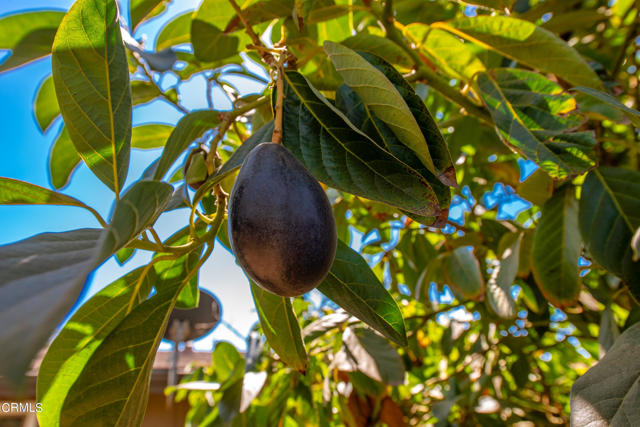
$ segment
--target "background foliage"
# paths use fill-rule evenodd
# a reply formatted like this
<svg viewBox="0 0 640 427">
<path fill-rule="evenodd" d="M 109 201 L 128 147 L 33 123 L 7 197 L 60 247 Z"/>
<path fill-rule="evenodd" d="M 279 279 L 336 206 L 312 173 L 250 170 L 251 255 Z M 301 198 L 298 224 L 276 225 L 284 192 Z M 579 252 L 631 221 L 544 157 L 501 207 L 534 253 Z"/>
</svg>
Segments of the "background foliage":
<svg viewBox="0 0 640 427">
<path fill-rule="evenodd" d="M 104 228 L 42 234 L 0 249 L 0 374 L 18 383 L 32 358 L 67 314 L 90 272 L 114 254 L 124 264 L 136 250 L 155 252 L 153 260 L 102 289 L 69 319 L 48 350 L 38 377 L 38 398 L 48 410 L 39 414 L 41 425 L 82 425 L 97 418 L 110 425 L 137 425 L 143 417 L 152 362 L 172 308 L 196 306 L 197 273 L 216 243 L 229 247 L 225 221 L 226 200 L 238 168 L 252 147 L 271 138 L 278 90 L 270 83 L 261 95 L 246 95 L 226 78 L 237 75 L 265 86 L 268 70 L 283 97 L 283 143 L 326 188 L 334 209 L 340 242 L 331 273 L 318 289 L 326 298 L 320 308 L 303 298 L 285 299 L 250 284 L 260 320 L 257 330 L 267 341 L 253 339 L 245 356 L 223 341 L 215 347 L 211 367 L 196 370 L 171 392 L 190 403 L 188 425 L 503 425 L 525 420 L 537 425 L 606 423 L 628 425 L 640 418 L 639 361 L 634 355 L 640 350 L 640 214 L 638 45 L 640 3 L 632 0 L 487 0 L 483 1 L 413 0 L 272 0 L 252 1 L 204 0 L 195 12 L 177 16 L 160 31 L 153 51 L 131 36 L 137 25 L 165 11 L 167 0 L 130 0 L 128 24 L 113 0 L 77 0 L 68 12 L 36 11 L 1 18 L 0 48 L 11 50 L 0 71 L 11 70 L 51 53 L 53 76 L 42 83 L 33 106 L 43 132 L 61 114 L 65 125 L 51 149 L 49 169 L 52 187 L 62 191 L 81 161 L 114 193 L 114 209 L 107 221 L 88 205 L 61 192 L 8 178 L 0 178 L 0 203 L 70 205 L 90 210 Z M 234 106 L 231 111 L 187 110 L 175 89 L 158 86 L 159 77 L 168 73 L 183 81 L 201 72 L 207 78 L 209 99 L 214 88 L 222 88 Z M 185 113 L 177 125 L 131 126 L 132 108 L 161 97 Z M 130 188 L 124 188 L 131 149 L 163 147 L 162 154 Z M 189 208 L 192 220 L 163 243 L 152 227 L 162 212 Z M 177 160 L 198 146 L 209 150 L 190 155 L 186 172 Z M 354 231 L 365 237 L 357 251 L 349 246 Z"/>
</svg>

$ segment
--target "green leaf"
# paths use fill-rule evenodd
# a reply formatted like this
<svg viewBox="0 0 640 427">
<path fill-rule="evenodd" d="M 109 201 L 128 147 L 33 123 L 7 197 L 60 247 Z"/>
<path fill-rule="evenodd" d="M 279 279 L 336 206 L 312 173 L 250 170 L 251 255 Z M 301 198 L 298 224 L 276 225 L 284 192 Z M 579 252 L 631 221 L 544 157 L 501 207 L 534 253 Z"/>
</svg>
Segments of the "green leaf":
<svg viewBox="0 0 640 427">
<path fill-rule="evenodd" d="M 573 91 L 577 91 L 596 99 L 599 101 L 615 108 L 624 114 L 636 128 L 640 129 L 640 111 L 628 107 L 617 99 L 610 95 L 604 92 L 587 87 L 577 87 L 572 89 Z"/>
<path fill-rule="evenodd" d="M 172 19 L 169 23 L 165 25 L 159 33 L 156 39 L 156 50 L 162 50 L 174 46 L 190 42 L 190 38 L 191 24 L 193 13 L 189 11 Z"/>
<path fill-rule="evenodd" d="M 615 342 L 604 358 L 574 382 L 571 391 L 571 425 L 578 427 L 592 425 L 626 426 L 633 425 L 633 420 L 640 419 L 640 406 L 638 402 L 640 398 L 640 360 L 637 355 L 640 351 L 640 322 L 627 329 Z"/>
<path fill-rule="evenodd" d="M 486 70 L 485 66 L 475 53 L 473 47 L 463 41 L 459 38 L 446 31 L 432 28 L 425 24 L 415 23 L 407 26 L 406 30 L 416 44 L 416 48 L 419 49 L 431 59 L 435 65 L 447 74 L 456 78 L 469 82 L 476 73 Z"/>
<path fill-rule="evenodd" d="M 89 273 L 96 265 L 96 255 L 101 229 L 80 229 L 61 233 L 44 233 L 10 245 L 0 246 L 0 296 L 0 321 L 3 327 L 0 333 L 0 374 L 9 380 L 17 383 L 21 381 L 33 358 L 45 345 L 53 331 L 71 308 L 82 289 Z"/>
<path fill-rule="evenodd" d="M 171 133 L 167 141 L 154 175 L 154 179 L 161 180 L 175 161 L 191 143 L 203 134 L 206 130 L 214 128 L 219 123 L 218 112 L 211 110 L 199 110 L 188 114 L 181 118 Z"/>
<path fill-rule="evenodd" d="M 60 113 L 58 102 L 55 93 L 55 89 L 52 76 L 49 76 L 43 81 L 38 89 L 34 105 L 34 112 L 39 126 L 42 132 L 46 132 L 56 117 L 58 117 Z"/>
<path fill-rule="evenodd" d="M 105 287 L 80 307 L 67 322 L 49 347 L 40 367 L 38 375 L 37 399 L 49 409 L 39 414 L 39 421 L 42 425 L 59 426 L 61 412 L 67 393 L 82 373 L 88 361 L 102 343 L 127 315 L 127 308 L 132 300 L 139 304 L 147 298 L 155 278 L 153 274 L 140 276 L 146 267 L 140 267 Z"/>
<path fill-rule="evenodd" d="M 614 314 L 610 307 L 606 307 L 604 311 L 602 312 L 598 335 L 600 359 L 608 352 L 620 334 L 619 328 L 616 322 Z"/>
<path fill-rule="evenodd" d="M 39 186 L 22 181 L 9 178 L 0 177 L 0 205 L 61 205 L 81 207 L 86 209 L 93 213 L 96 211 L 79 200 L 61 193 L 56 192 Z"/>
<path fill-rule="evenodd" d="M 558 94 L 547 91 L 552 88 L 553 83 L 545 87 L 541 81 L 544 77 L 522 70 L 501 70 L 495 70 L 495 77 L 488 73 L 480 73 L 477 77 L 477 82 L 481 95 L 506 143 L 529 159 L 535 162 L 553 178 L 560 179 L 575 175 L 581 174 L 594 165 L 593 156 L 593 148 L 595 141 L 592 132 L 578 132 L 568 133 L 566 119 L 555 115 L 567 112 L 566 108 L 571 104 L 563 100 L 562 95 L 557 99 Z M 527 104 L 527 100 L 523 96 L 530 98 L 531 105 Z M 505 84 L 504 89 L 499 82 Z M 519 89 L 522 84 L 526 86 Z"/>
<path fill-rule="evenodd" d="M 631 246 L 633 253 L 632 259 L 635 263 L 636 262 L 640 260 L 640 228 L 639 226 L 634 234 L 631 241 Z"/>
<path fill-rule="evenodd" d="M 225 0 L 204 0 L 197 12 L 194 15 L 191 24 L 191 34 L 190 38 L 195 56 L 201 61 L 209 62 L 224 59 L 235 55 L 239 49 L 245 46 L 239 46 L 240 39 L 237 36 L 229 35 L 224 32 L 225 26 L 236 13 L 229 2 Z"/>
<path fill-rule="evenodd" d="M 548 174 L 539 169 L 528 177 L 527 177 L 525 181 L 521 182 L 517 188 L 518 195 L 524 199 L 536 205 L 541 206 L 551 197 L 553 190 L 553 181 Z"/>
<path fill-rule="evenodd" d="M 371 53 L 386 59 L 390 63 L 395 64 L 408 69 L 412 68 L 414 64 L 410 56 L 400 47 L 392 41 L 386 38 L 372 34 L 359 33 L 342 41 L 341 44 L 353 50 Z"/>
<path fill-rule="evenodd" d="M 212 354 L 212 366 L 214 370 L 214 379 L 221 385 L 220 390 L 224 389 L 238 380 L 242 379 L 245 371 L 245 362 L 244 358 L 232 344 L 223 341 L 217 343 Z"/>
<path fill-rule="evenodd" d="M 516 234 L 507 234 L 501 239 L 499 253 L 499 265 L 495 267 L 487 284 L 487 299 L 491 308 L 500 318 L 507 319 L 515 318 L 516 312 L 515 302 L 511 293 L 511 288 L 514 283 L 519 268 L 520 248 L 523 237 L 523 233 Z"/>
<path fill-rule="evenodd" d="M 137 126 L 132 128 L 132 135 L 131 144 L 132 148 L 143 149 L 147 149 L 163 147 L 168 140 L 174 128 L 173 126 L 162 124 L 144 124 L 146 125 Z"/>
<path fill-rule="evenodd" d="M 0 73 L 20 66 L 47 55 L 51 53 L 51 47 L 58 27 L 65 14 L 61 11 L 37 11 L 35 12 L 24 12 L 4 17 L 0 21 L 0 49 L 6 49 L 11 50 L 11 55 L 0 64 Z"/>
<path fill-rule="evenodd" d="M 590 172 L 587 176 L 583 184 L 580 202 L 579 227 L 587 249 L 593 260 L 609 271 L 618 276 L 627 284 L 636 297 L 640 299 L 640 261 L 633 261 L 633 252 L 631 244 L 633 234 L 640 225 L 640 172 L 621 168 L 601 167 Z"/>
<path fill-rule="evenodd" d="M 559 77 L 576 86 L 586 86 L 598 89 L 603 88 L 603 84 L 598 77 L 576 50 L 569 46 L 566 42 L 547 30 L 539 27 L 530 22 L 515 18 L 497 15 L 493 16 L 481 15 L 471 18 L 462 18 L 447 22 L 433 23 L 433 27 L 443 29 L 485 47 L 496 51 L 523 64 L 542 71 L 555 74 Z"/>
<path fill-rule="evenodd" d="M 404 79 L 400 73 L 383 59 L 375 55 L 362 52 L 360 54 L 363 58 L 386 76 L 400 94 L 414 116 L 427 143 L 430 154 L 436 169 L 439 173 L 438 178 L 443 184 L 455 187 L 457 186 L 454 166 L 446 143 L 436 123 L 430 113 L 421 97 L 417 94 L 412 86 Z"/>
<path fill-rule="evenodd" d="M 251 290 L 262 328 L 269 344 L 282 360 L 286 364 L 299 371 L 305 371 L 308 363 L 308 357 L 301 334 L 300 328 L 289 298 L 277 296 L 265 290 L 251 282 Z"/>
<path fill-rule="evenodd" d="M 552 197 L 543 206 L 540 220 L 536 228 L 532 251 L 532 261 L 534 277 L 536 282 L 542 293 L 549 302 L 561 308 L 573 305 L 577 301 L 581 288 L 578 271 L 578 260 L 581 253 L 581 241 L 578 226 L 578 204 L 575 198 L 574 189 L 571 185 L 565 185 L 556 191 Z"/>
<path fill-rule="evenodd" d="M 342 241 L 338 241 L 336 255 L 329 274 L 322 283 L 318 286 L 318 290 L 350 314 L 358 318 L 391 340 L 401 345 L 407 345 L 405 326 L 401 311 L 394 300 L 377 278 L 366 262 L 361 256 Z"/>
<path fill-rule="evenodd" d="M 516 1 L 517 0 L 465 0 L 464 3 L 480 6 L 482 7 L 494 9 L 502 12 L 511 8 Z"/>
<path fill-rule="evenodd" d="M 307 82 L 303 76 L 295 72 L 286 72 L 285 77 L 285 90 L 283 136 L 283 143 L 307 168 L 317 179 L 328 185 L 353 194 L 392 205 L 423 216 L 437 216 L 440 212 L 436 197 L 430 184 L 415 171 L 399 161 L 360 131 L 338 110 Z"/>
<path fill-rule="evenodd" d="M 391 346 L 386 340 L 369 329 L 348 327 L 343 334 L 342 340 L 345 347 L 335 355 L 333 363 L 339 370 L 350 372 L 359 371 L 373 379 L 393 386 L 404 385 L 405 370 L 403 363 L 396 349 Z"/>
<path fill-rule="evenodd" d="M 421 131 L 415 118 L 404 100 L 386 76 L 354 51 L 342 45 L 325 40 L 324 47 L 337 71 L 344 79 L 346 84 L 356 91 L 366 106 L 372 110 L 395 134 L 405 145 L 412 149 L 422 162 L 434 175 L 438 174 L 434 165 L 424 136 Z"/>
<path fill-rule="evenodd" d="M 123 187 L 128 169 L 130 149 L 132 106 L 127 58 L 121 35 L 116 4 L 113 0 L 77 0 L 62 20 L 53 45 L 52 67 L 57 98 L 69 134 L 79 154 L 95 175 L 111 189 L 118 194 Z"/>
<path fill-rule="evenodd" d="M 131 26 L 132 32 L 143 20 L 157 15 L 163 12 L 169 2 L 168 0 L 132 0 L 129 2 L 130 12 Z"/>
<path fill-rule="evenodd" d="M 135 183 L 116 204 L 109 226 L 105 231 L 101 251 L 101 259 L 106 259 L 126 245 L 148 227 L 152 225 L 158 217 L 165 209 L 171 198 L 174 189 L 170 184 L 154 181 L 146 181 L 142 180 Z"/>
<path fill-rule="evenodd" d="M 54 188 L 60 189 L 67 185 L 74 170 L 79 166 L 81 159 L 72 142 L 66 127 L 64 125 L 60 133 L 52 146 L 49 158 L 49 174 L 51 183 Z"/>
<path fill-rule="evenodd" d="M 121 249 L 115 253 L 115 258 L 119 265 L 124 265 L 127 261 L 131 259 L 135 252 L 135 250 L 136 249 L 124 247 L 126 248 Z"/>
<path fill-rule="evenodd" d="M 83 426 L 99 420 L 106 425 L 121 426 L 131 426 L 140 425 L 147 405 L 153 361 L 175 302 L 184 280 L 184 276 L 176 276 L 171 265 L 167 265 L 166 269 L 158 274 L 155 283 L 156 294 L 134 307 L 100 343 L 84 364 L 84 368 L 67 393 L 61 412 L 60 425 L 69 426 Z"/>
<path fill-rule="evenodd" d="M 485 289 L 485 285 L 479 263 L 472 251 L 465 247 L 458 247 L 445 258 L 444 269 L 448 284 L 452 287 L 452 290 L 457 292 L 463 299 L 478 300 L 483 297 Z"/>
<path fill-rule="evenodd" d="M 448 209 L 451 199 L 451 191 L 449 187 L 441 183 L 422 163 L 413 151 L 400 142 L 390 129 L 370 110 L 366 107 L 356 92 L 343 83 L 338 89 L 336 96 L 336 105 L 353 125 L 368 136 L 380 146 L 389 152 L 400 161 L 416 171 L 429 182 L 433 189 L 437 198 L 439 206 L 442 211 L 440 217 L 425 218 L 402 211 L 404 213 L 423 224 L 437 226 L 438 220 L 448 215 Z"/>
</svg>

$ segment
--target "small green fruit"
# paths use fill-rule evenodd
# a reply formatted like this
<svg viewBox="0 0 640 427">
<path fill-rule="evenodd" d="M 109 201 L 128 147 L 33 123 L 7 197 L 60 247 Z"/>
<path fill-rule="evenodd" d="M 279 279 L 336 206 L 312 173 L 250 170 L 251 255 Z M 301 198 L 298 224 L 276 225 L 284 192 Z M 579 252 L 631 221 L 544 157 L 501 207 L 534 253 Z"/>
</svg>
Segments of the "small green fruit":
<svg viewBox="0 0 640 427">
<path fill-rule="evenodd" d="M 317 181 L 295 157 L 283 145 L 272 143 L 262 143 L 252 150 L 243 163 L 230 196 L 228 229 L 232 248 L 239 264 L 244 270 L 259 286 L 277 295 L 288 297 L 301 295 L 316 287 L 328 274 L 335 256 L 337 241 L 336 227 L 330 203 L 324 191 Z"/>
<path fill-rule="evenodd" d="M 209 152 L 204 148 L 200 147 L 191 151 L 185 163 L 184 174 L 187 185 L 194 190 L 197 190 L 205 182 L 208 177 L 208 169 L 206 163 L 206 158 Z"/>
</svg>

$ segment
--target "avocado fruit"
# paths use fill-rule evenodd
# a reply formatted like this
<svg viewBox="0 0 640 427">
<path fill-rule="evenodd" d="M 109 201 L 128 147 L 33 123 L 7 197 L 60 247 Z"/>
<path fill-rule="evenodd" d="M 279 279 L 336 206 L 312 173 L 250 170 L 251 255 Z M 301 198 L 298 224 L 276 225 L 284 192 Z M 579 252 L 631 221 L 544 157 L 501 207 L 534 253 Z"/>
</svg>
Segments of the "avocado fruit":
<svg viewBox="0 0 640 427">
<path fill-rule="evenodd" d="M 330 203 L 322 187 L 298 159 L 280 144 L 266 142 L 258 145 L 248 154 L 241 167 L 230 196 L 228 216 L 228 228 L 231 246 L 238 263 L 249 277 L 265 290 L 284 297 L 298 296 L 306 293 L 321 283 L 327 275 L 334 260 L 337 243 L 336 226 Z"/>
</svg>

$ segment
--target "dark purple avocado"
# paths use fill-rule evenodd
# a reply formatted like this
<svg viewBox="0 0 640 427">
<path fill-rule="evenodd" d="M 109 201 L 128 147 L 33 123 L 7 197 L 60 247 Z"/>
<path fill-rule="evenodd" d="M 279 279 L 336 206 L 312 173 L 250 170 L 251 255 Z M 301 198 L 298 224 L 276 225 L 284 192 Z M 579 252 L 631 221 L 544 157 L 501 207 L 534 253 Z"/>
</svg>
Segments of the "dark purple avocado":
<svg viewBox="0 0 640 427">
<path fill-rule="evenodd" d="M 277 295 L 288 297 L 302 295 L 319 285 L 329 272 L 335 256 L 337 242 L 336 225 L 328 198 L 316 179 L 307 171 L 303 164 L 281 145 L 268 142 L 257 145 L 244 160 L 231 193 L 229 205 L 228 226 L 232 249 L 240 266 L 259 286 Z"/>
</svg>

